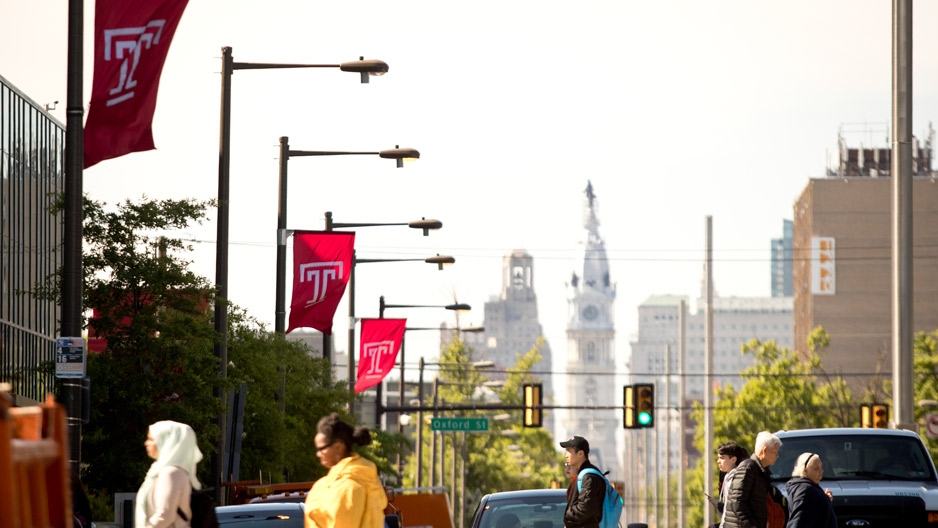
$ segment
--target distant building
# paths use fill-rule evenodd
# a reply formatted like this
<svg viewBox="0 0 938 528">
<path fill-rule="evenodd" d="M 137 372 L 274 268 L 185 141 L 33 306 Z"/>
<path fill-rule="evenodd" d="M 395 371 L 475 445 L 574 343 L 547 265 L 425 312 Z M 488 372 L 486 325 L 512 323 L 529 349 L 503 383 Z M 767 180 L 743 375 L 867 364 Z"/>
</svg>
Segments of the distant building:
<svg viewBox="0 0 938 528">
<path fill-rule="evenodd" d="M 616 285 L 612 281 L 603 238 L 599 235 L 598 201 L 589 182 L 586 189 L 587 205 L 584 224 L 585 243 L 576 268 L 569 284 L 569 310 L 567 328 L 567 350 L 566 363 L 567 385 L 567 404 L 576 408 L 569 411 L 563 426 L 563 439 L 577 434 L 584 437 L 590 442 L 590 460 L 603 470 L 612 470 L 610 478 L 617 479 L 622 474 L 617 439 L 622 429 L 622 413 L 615 410 L 594 410 L 589 407 L 611 406 L 617 401 L 621 402 L 621 389 L 616 383 L 617 364 L 614 345 L 615 327 L 614 301 L 616 296 Z"/>
<path fill-rule="evenodd" d="M 794 225 L 792 220 L 784 219 L 783 224 L 783 237 L 771 240 L 771 297 L 793 297 L 793 263 L 792 250 Z"/>
<path fill-rule="evenodd" d="M 638 309 L 639 323 L 638 338 L 631 343 L 630 383 L 652 382 L 656 385 L 657 429 L 660 433 L 669 428 L 671 435 L 670 451 L 665 455 L 665 434 L 658 434 L 657 443 L 646 450 L 643 437 L 627 438 L 626 458 L 634 454 L 638 458 L 635 479 L 657 468 L 664 472 L 668 467 L 664 461 L 669 459 L 671 472 L 678 471 L 682 460 L 686 460 L 689 467 L 695 467 L 700 454 L 694 446 L 694 430 L 686 427 L 687 413 L 694 401 L 703 401 L 705 386 L 705 301 L 699 298 L 694 309 L 689 305 L 687 297 L 675 295 L 650 296 Z M 715 387 L 730 383 L 738 392 L 744 383 L 739 373 L 754 364 L 754 356 L 741 354 L 741 345 L 755 339 L 765 342 L 774 341 L 778 346 L 792 349 L 793 315 L 792 297 L 715 297 L 713 311 L 713 380 Z M 679 340 L 680 301 L 685 303 L 686 364 L 681 368 Z M 664 408 L 675 408 L 681 402 L 685 412 L 685 424 L 676 412 L 665 412 Z M 681 373 L 685 382 L 684 398 L 678 393 Z M 670 380 L 665 375 L 669 370 L 673 375 Z M 670 396 L 665 387 L 670 382 Z"/>
<path fill-rule="evenodd" d="M 892 221 L 890 163 L 891 149 L 848 148 L 842 134 L 838 139 L 840 153 L 838 167 L 828 170 L 828 178 L 810 179 L 794 205 L 793 273 L 794 283 L 795 339 L 800 348 L 815 327 L 822 326 L 831 337 L 830 346 L 821 354 L 822 364 L 828 373 L 841 373 L 854 393 L 859 393 L 877 382 L 891 377 L 892 367 L 892 284 L 891 273 Z M 912 332 L 932 332 L 938 329 L 938 232 L 935 228 L 938 211 L 938 174 L 931 169 L 936 132 L 930 126 L 922 148 L 916 140 L 913 150 L 912 214 L 913 260 L 912 286 L 914 307 L 912 317 Z"/>
<path fill-rule="evenodd" d="M 500 295 L 484 303 L 484 346 L 476 348 L 482 355 L 472 358 L 494 361 L 496 373 L 489 376 L 497 380 L 501 376 L 497 373 L 515 365 L 519 355 L 523 355 L 531 350 L 544 333 L 538 318 L 536 293 L 534 287 L 534 266 L 533 259 L 525 250 L 517 249 L 503 259 L 503 282 Z M 549 344 L 545 339 L 539 350 L 542 360 L 531 371 L 545 374 L 538 377 L 543 389 L 545 405 L 555 401 L 551 372 L 552 368 L 552 355 Z M 543 428 L 553 431 L 555 412 L 546 412 L 544 416 Z M 465 336 L 466 343 L 471 344 L 472 337 Z"/>
</svg>

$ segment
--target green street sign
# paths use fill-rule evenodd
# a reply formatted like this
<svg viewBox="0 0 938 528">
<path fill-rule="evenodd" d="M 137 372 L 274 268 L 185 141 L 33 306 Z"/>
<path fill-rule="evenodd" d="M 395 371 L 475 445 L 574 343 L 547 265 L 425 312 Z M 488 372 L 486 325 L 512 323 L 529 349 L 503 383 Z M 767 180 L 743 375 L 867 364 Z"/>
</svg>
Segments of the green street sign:
<svg viewBox="0 0 938 528">
<path fill-rule="evenodd" d="M 431 421 L 431 430 L 445 432 L 487 432 L 489 429 L 489 419 L 486 417 L 476 418 L 433 418 Z"/>
</svg>

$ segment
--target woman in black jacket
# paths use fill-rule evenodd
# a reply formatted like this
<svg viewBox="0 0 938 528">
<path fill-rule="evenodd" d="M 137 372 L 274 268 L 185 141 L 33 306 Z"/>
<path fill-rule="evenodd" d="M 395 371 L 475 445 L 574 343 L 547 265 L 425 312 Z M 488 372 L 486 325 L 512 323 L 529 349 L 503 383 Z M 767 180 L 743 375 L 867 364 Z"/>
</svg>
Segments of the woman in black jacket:
<svg viewBox="0 0 938 528">
<path fill-rule="evenodd" d="M 790 516 L 786 528 L 837 528 L 837 520 L 832 505 L 832 494 L 830 489 L 824 490 L 818 485 L 823 475 L 823 467 L 819 455 L 812 453 L 803 453 L 798 459 L 792 472 L 792 478 L 787 484 L 786 488 L 788 496 Z"/>
</svg>

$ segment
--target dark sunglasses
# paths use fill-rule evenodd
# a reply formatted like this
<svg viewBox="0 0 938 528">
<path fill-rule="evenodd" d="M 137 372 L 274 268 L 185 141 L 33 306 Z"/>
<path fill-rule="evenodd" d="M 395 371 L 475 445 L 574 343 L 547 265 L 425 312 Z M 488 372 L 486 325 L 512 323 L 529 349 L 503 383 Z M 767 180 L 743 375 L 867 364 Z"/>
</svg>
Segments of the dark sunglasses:
<svg viewBox="0 0 938 528">
<path fill-rule="evenodd" d="M 332 446 L 335 442 L 334 441 L 324 445 L 316 447 L 316 452 L 320 452 Z"/>
</svg>

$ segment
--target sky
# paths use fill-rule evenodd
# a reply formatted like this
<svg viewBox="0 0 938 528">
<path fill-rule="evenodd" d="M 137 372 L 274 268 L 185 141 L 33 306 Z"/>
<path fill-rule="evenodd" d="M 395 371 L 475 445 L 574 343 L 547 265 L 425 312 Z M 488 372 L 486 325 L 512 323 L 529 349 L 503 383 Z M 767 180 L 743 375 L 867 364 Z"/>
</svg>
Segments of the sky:
<svg viewBox="0 0 938 528">
<path fill-rule="evenodd" d="M 653 294 L 684 294 L 694 299 L 700 290 L 706 216 L 713 216 L 714 282 L 719 296 L 769 296 L 770 292 L 770 240 L 779 236 L 809 178 L 821 177 L 835 158 L 839 130 L 851 146 L 888 147 L 891 106 L 891 2 L 860 0 L 766 2 L 678 0 L 636 1 L 481 0 L 472 2 L 350 0 L 345 2 L 194 0 L 187 6 L 164 67 L 153 128 L 157 149 L 100 163 L 84 172 L 84 190 L 92 199 L 114 204 L 124 200 L 217 197 L 221 47 L 231 45 L 236 62 L 337 63 L 363 58 L 385 60 L 391 71 L 363 86 L 355 75 L 327 69 L 235 71 L 232 82 L 230 246 L 229 294 L 232 301 L 273 329 L 279 136 L 288 136 L 293 149 L 373 151 L 401 146 L 419 149 L 422 158 L 402 169 L 376 157 L 293 158 L 289 164 L 289 229 L 322 229 L 325 210 L 338 222 L 405 222 L 423 217 L 442 220 L 444 228 L 426 237 L 403 227 L 360 228 L 355 238 L 359 258 L 421 258 L 439 253 L 456 257 L 456 263 L 442 271 L 417 262 L 362 264 L 356 269 L 356 312 L 361 317 L 377 317 L 379 295 L 392 304 L 470 304 L 475 309 L 458 317 L 461 326 L 482 324 L 484 303 L 501 290 L 502 258 L 517 248 L 533 255 L 539 316 L 559 369 L 566 346 L 567 289 L 584 233 L 585 186 L 591 180 L 618 296 L 616 302 L 616 353 L 622 366 L 637 332 L 637 306 Z M 59 101 L 52 115 L 65 123 L 67 1 L 0 0 L 0 74 L 41 105 Z M 913 133 L 922 140 L 938 112 L 937 2 L 914 1 Z M 214 281 L 216 217 L 211 211 L 208 221 L 179 235 L 192 240 L 192 270 Z M 388 310 L 386 317 L 408 317 L 408 326 L 455 325 L 452 313 L 433 309 Z M 434 331 L 408 335 L 408 378 L 416 376 L 416 354 L 435 359 L 439 344 Z M 94 3 L 86 0 L 84 98 L 87 106 L 92 82 Z M 344 300 L 335 317 L 336 348 L 344 351 L 348 308 Z"/>
</svg>

